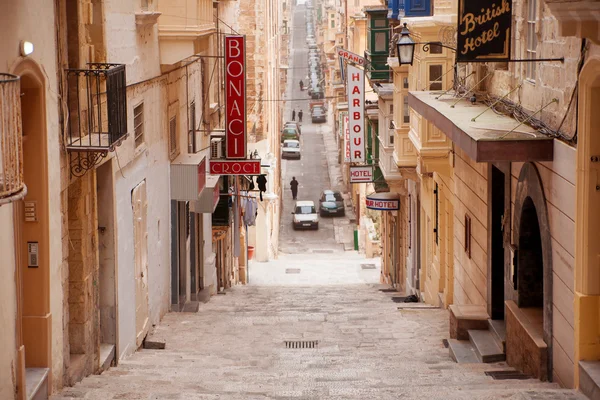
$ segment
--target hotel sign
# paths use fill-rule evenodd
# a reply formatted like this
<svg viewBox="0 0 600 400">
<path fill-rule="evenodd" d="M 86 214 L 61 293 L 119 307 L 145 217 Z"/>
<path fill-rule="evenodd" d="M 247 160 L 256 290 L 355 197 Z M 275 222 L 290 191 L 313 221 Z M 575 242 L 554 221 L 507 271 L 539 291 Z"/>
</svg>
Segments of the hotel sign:
<svg viewBox="0 0 600 400">
<path fill-rule="evenodd" d="M 371 210 L 388 211 L 396 211 L 400 209 L 400 199 L 398 193 L 386 192 L 381 193 L 374 193 L 366 196 L 366 207 Z"/>
<path fill-rule="evenodd" d="M 343 112 L 343 117 L 344 151 L 344 161 L 346 162 L 350 162 L 350 142 L 349 125 L 349 121 L 348 112 Z"/>
<path fill-rule="evenodd" d="M 255 159 L 251 160 L 210 160 L 209 163 L 210 175 L 261 175 L 261 160 Z"/>
<path fill-rule="evenodd" d="M 373 182 L 373 165 L 369 166 L 350 166 L 350 183 L 368 183 Z"/>
<path fill-rule="evenodd" d="M 457 39 L 457 62 L 490 61 L 496 62 L 509 61 L 510 57 L 512 18 L 512 0 L 459 0 Z"/>
<path fill-rule="evenodd" d="M 363 163 L 366 161 L 365 153 L 364 116 L 365 83 L 364 70 L 348 64 L 347 76 L 348 82 L 347 87 L 348 103 L 349 125 L 350 151 L 350 162 Z"/>
<path fill-rule="evenodd" d="M 356 54 L 343 49 L 339 49 L 338 52 L 338 56 L 341 58 L 356 64 L 360 66 L 364 66 L 366 64 L 365 59 L 365 58 L 360 56 Z"/>
<path fill-rule="evenodd" d="M 229 35 L 225 37 L 225 96 L 226 112 L 225 116 L 226 120 L 226 159 L 246 159 L 246 153 L 246 82 L 245 59 L 245 36 Z"/>
</svg>

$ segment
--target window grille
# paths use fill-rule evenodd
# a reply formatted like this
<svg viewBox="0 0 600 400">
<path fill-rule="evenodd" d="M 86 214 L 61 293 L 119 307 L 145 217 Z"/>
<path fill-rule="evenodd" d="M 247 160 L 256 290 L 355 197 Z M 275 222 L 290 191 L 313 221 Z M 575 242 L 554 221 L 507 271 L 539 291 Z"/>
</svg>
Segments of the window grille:
<svg viewBox="0 0 600 400">
<path fill-rule="evenodd" d="M 528 0 L 527 22 L 526 45 L 527 45 L 526 54 L 526 59 L 535 59 L 537 51 L 537 38 L 536 34 L 537 14 L 537 0 Z M 533 62 L 526 62 L 526 79 L 533 81 L 535 81 L 536 69 L 536 64 Z"/>
<path fill-rule="evenodd" d="M 134 134 L 135 146 L 136 148 L 144 143 L 144 104 L 143 102 L 134 108 Z"/>
<path fill-rule="evenodd" d="M 175 156 L 178 152 L 177 141 L 177 119 L 178 118 L 174 117 L 170 119 L 169 124 L 169 153 L 171 157 Z"/>
</svg>

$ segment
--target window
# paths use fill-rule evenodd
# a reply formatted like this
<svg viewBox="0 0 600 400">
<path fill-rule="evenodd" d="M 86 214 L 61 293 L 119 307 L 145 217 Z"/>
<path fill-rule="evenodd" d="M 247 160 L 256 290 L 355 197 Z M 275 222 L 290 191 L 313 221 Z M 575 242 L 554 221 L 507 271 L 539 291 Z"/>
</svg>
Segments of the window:
<svg viewBox="0 0 600 400">
<path fill-rule="evenodd" d="M 169 124 L 169 154 L 172 156 L 176 155 L 178 151 L 177 144 L 177 126 L 176 117 L 174 117 L 170 119 Z"/>
<path fill-rule="evenodd" d="M 136 148 L 144 143 L 144 105 L 142 101 L 139 105 L 134 108 L 134 140 Z"/>
<path fill-rule="evenodd" d="M 430 45 L 430 49 L 429 53 L 432 54 L 442 54 L 443 49 L 440 45 L 440 43 L 431 43 Z"/>
<path fill-rule="evenodd" d="M 410 123 L 410 111 L 408 101 L 408 95 L 404 95 L 403 98 L 403 123 L 406 124 Z"/>
<path fill-rule="evenodd" d="M 536 59 L 537 43 L 536 29 L 537 17 L 537 0 L 528 0 L 526 44 L 527 44 L 526 55 L 526 59 Z M 526 79 L 533 81 L 535 81 L 536 66 L 534 62 L 528 62 L 526 65 Z"/>
<path fill-rule="evenodd" d="M 389 107 L 389 114 L 393 114 L 393 104 L 390 104 Z"/>
<path fill-rule="evenodd" d="M 404 89 L 408 89 L 409 88 L 409 84 L 408 77 L 404 77 L 403 80 L 403 87 Z"/>
<path fill-rule="evenodd" d="M 375 38 L 374 51 L 377 52 L 382 52 L 387 51 L 387 47 L 388 43 L 387 38 L 387 32 L 376 32 L 375 34 Z"/>
<path fill-rule="evenodd" d="M 469 259 L 471 258 L 471 219 L 469 215 L 465 214 L 464 226 L 465 226 L 464 248 L 465 252 L 466 252 Z"/>
<path fill-rule="evenodd" d="M 442 65 L 437 64 L 435 65 L 430 65 L 429 68 L 429 90 L 442 90 Z"/>
<path fill-rule="evenodd" d="M 333 18 L 331 21 L 331 28 L 335 28 L 335 21 Z"/>
</svg>

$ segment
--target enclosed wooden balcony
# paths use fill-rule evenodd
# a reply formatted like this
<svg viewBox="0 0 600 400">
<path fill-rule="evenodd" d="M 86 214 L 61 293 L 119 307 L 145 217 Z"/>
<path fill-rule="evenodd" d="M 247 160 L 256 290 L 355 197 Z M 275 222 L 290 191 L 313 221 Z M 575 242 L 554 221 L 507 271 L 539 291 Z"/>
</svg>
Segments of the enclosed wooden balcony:
<svg viewBox="0 0 600 400">
<path fill-rule="evenodd" d="M 23 197 L 26 193 L 26 187 L 23 176 L 22 124 L 21 119 L 20 90 L 20 77 L 13 75 L 0 73 L 0 205 L 15 201 Z"/>
</svg>

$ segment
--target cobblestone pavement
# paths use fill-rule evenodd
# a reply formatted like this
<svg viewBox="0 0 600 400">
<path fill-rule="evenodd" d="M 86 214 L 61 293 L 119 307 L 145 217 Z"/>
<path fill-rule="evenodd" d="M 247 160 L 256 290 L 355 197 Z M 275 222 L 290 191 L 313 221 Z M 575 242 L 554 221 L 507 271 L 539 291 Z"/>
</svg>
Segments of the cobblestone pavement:
<svg viewBox="0 0 600 400">
<path fill-rule="evenodd" d="M 101 375 L 87 377 L 82 382 L 51 399 L 58 400 L 77 398 L 106 400 L 123 399 L 170 399 L 174 400 L 195 399 L 382 399 L 584 399 L 579 393 L 535 380 L 515 381 L 495 381 L 484 375 L 484 371 L 507 368 L 502 364 L 457 364 L 451 361 L 441 342 L 448 330 L 446 311 L 435 309 L 408 309 L 400 311 L 388 293 L 379 292 L 377 285 L 259 287 L 255 286 L 236 287 L 224 295 L 215 296 L 196 313 L 169 313 L 156 329 L 155 337 L 166 339 L 166 350 L 141 350 Z M 318 340 L 317 349 L 286 349 L 283 341 Z"/>
</svg>

